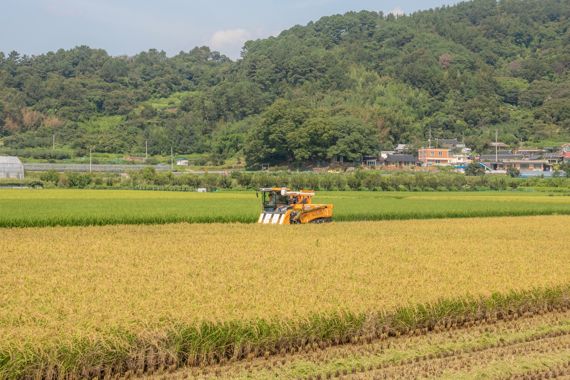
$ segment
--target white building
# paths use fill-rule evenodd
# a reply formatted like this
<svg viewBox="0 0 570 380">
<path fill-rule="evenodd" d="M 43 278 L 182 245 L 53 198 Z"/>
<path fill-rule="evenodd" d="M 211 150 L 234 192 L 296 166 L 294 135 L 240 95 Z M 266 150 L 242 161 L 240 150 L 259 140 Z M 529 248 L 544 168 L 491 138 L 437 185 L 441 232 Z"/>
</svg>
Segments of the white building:
<svg viewBox="0 0 570 380">
<path fill-rule="evenodd" d="M 451 160 L 450 159 L 450 164 L 455 165 L 463 165 L 471 163 L 472 161 L 473 160 L 469 159 L 469 156 L 465 154 L 453 154 Z"/>
<path fill-rule="evenodd" d="M 15 179 L 24 179 L 24 167 L 21 161 L 17 157 L 9 156 L 0 156 L 0 179 L 4 179 L 8 178 Z"/>
<path fill-rule="evenodd" d="M 380 158 L 384 159 L 384 161 L 387 157 L 396 153 L 395 151 L 381 151 L 380 154 Z"/>
</svg>

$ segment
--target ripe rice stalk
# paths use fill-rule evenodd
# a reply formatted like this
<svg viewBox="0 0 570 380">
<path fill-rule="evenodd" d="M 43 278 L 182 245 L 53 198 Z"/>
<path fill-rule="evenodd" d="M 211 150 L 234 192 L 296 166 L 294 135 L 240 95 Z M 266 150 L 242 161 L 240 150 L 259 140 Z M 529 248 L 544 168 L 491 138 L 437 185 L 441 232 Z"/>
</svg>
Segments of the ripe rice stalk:
<svg viewBox="0 0 570 380">
<path fill-rule="evenodd" d="M 303 227 L 302 238 L 296 226 L 278 228 L 234 224 L 139 226 L 73 227 L 1 230 L 0 249 L 0 378 L 45 376 L 49 373 L 97 376 L 103 371 L 138 373 L 168 365 L 172 356 L 178 366 L 203 364 L 304 348 L 313 343 L 328 345 L 345 343 L 369 335 L 404 335 L 436 325 L 449 328 L 466 326 L 473 321 L 520 318 L 523 314 L 569 308 L 567 239 L 568 216 L 544 217 L 353 223 Z M 151 351 L 156 356 L 152 365 L 146 365 L 145 356 Z M 313 243 L 317 237 L 322 242 L 317 248 Z"/>
</svg>

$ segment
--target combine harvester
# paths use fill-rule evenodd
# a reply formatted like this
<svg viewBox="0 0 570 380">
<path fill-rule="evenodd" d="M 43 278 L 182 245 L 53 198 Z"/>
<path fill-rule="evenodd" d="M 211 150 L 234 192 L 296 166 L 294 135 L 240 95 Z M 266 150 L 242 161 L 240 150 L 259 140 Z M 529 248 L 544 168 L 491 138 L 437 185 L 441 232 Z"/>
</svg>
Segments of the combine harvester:
<svg viewBox="0 0 570 380">
<path fill-rule="evenodd" d="M 259 190 L 262 194 L 262 205 L 263 209 L 259 218 L 258 223 L 263 224 L 303 224 L 312 223 L 316 224 L 332 222 L 333 208 L 333 204 L 312 204 L 312 197 L 316 194 L 312 191 L 305 190 L 297 191 L 291 191 L 287 188 L 263 188 Z"/>
</svg>

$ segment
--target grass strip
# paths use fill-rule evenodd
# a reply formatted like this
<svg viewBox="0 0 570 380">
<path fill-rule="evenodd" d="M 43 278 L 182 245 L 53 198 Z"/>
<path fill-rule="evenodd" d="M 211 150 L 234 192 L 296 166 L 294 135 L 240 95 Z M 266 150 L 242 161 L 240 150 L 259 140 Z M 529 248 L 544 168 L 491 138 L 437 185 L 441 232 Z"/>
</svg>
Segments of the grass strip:
<svg viewBox="0 0 570 380">
<path fill-rule="evenodd" d="M 514 318 L 523 314 L 541 313 L 553 310 L 564 310 L 570 307 L 570 285 L 497 294 L 482 298 L 470 297 L 441 300 L 435 303 L 403 307 L 390 311 L 367 313 L 342 312 L 329 314 L 314 315 L 304 320 L 288 321 L 254 320 L 250 321 L 206 322 L 192 326 L 173 323 L 166 327 L 141 333 L 118 329 L 110 330 L 104 339 L 92 339 L 88 337 L 79 337 L 66 340 L 64 336 L 58 341 L 42 347 L 3 342 L 0 347 L 0 379 L 36 378 L 52 379 L 59 378 L 99 378 L 120 374 L 141 374 L 174 369 L 178 367 L 204 365 L 284 352 L 296 352 L 314 344 L 327 345 L 343 344 L 361 337 L 378 338 L 408 334 L 417 329 L 433 330 L 436 326 L 451 328 L 460 327 L 475 321 L 490 318 L 500 320 Z"/>
<path fill-rule="evenodd" d="M 534 216 L 561 215 L 570 215 L 570 210 L 560 209 L 540 209 L 518 210 L 469 210 L 465 211 L 461 210 L 447 210 L 443 212 L 411 212 L 363 214 L 345 214 L 334 217 L 335 221 L 371 221 L 394 220 L 448 219 L 463 218 L 496 217 Z"/>
</svg>

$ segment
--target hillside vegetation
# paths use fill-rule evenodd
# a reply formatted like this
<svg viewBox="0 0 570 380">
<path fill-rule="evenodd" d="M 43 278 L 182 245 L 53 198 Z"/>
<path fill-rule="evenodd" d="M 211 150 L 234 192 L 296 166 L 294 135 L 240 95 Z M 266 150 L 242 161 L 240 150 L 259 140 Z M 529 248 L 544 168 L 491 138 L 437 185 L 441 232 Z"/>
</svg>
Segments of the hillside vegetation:
<svg viewBox="0 0 570 380">
<path fill-rule="evenodd" d="M 177 153 L 207 153 L 214 164 L 234 156 L 244 157 L 251 167 L 264 163 L 294 165 L 342 157 L 349 161 L 401 142 L 419 145 L 426 140 L 430 127 L 433 137 L 464 137 L 466 142 L 480 151 L 498 128 L 501 140 L 510 144 L 557 142 L 570 136 L 570 3 L 562 0 L 477 0 L 402 17 L 367 11 L 332 16 L 286 30 L 277 37 L 246 42 L 241 59 L 235 62 L 205 46 L 170 57 L 155 49 L 130 57 L 110 57 L 105 51 L 84 46 L 31 57 L 0 53 L 0 137 L 7 148 L 49 148 L 55 136 L 57 146 L 80 154 L 91 148 L 100 152 L 141 153 L 147 140 L 150 154 L 169 153 L 172 146 Z"/>
</svg>

